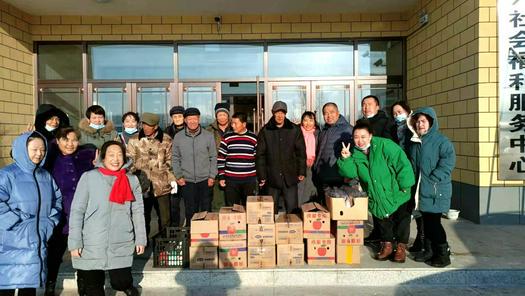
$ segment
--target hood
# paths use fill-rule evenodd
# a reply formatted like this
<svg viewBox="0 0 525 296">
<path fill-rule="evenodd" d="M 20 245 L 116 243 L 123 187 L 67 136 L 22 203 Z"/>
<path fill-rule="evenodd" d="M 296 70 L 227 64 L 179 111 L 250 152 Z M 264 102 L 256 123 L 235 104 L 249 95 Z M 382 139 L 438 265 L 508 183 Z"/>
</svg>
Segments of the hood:
<svg viewBox="0 0 525 296">
<path fill-rule="evenodd" d="M 27 148 L 27 143 L 30 136 L 34 133 L 38 134 L 43 138 L 46 149 L 46 154 L 43 159 L 38 165 L 39 167 L 43 167 L 45 163 L 47 155 L 48 148 L 47 147 L 47 142 L 44 136 L 40 133 L 35 131 L 36 132 L 26 132 L 19 136 L 13 141 L 12 146 L 12 156 L 15 162 L 22 170 L 27 172 L 32 173 L 37 166 L 29 159 Z"/>
<path fill-rule="evenodd" d="M 49 104 L 43 104 L 38 107 L 36 112 L 35 121 L 35 128 L 40 128 L 45 129 L 45 123 L 50 117 L 57 116 L 60 120 L 59 127 L 66 127 L 70 125 L 68 116 L 64 112 L 53 105 Z"/>
<path fill-rule="evenodd" d="M 412 112 L 412 113 L 407 119 L 407 125 L 409 129 L 413 134 L 412 141 L 419 138 L 418 134 L 416 132 L 415 123 L 415 119 L 418 114 L 424 114 L 429 116 L 432 118 L 433 122 L 431 127 L 427 134 L 425 135 L 424 136 L 438 132 L 439 128 L 438 120 L 435 111 L 432 107 L 421 107 L 423 108 L 419 108 Z"/>
<path fill-rule="evenodd" d="M 89 134 L 93 134 L 97 133 L 98 130 L 95 129 L 91 127 L 89 121 L 86 117 L 79 122 L 79 129 L 80 129 Z M 114 130 L 114 125 L 112 121 L 110 120 L 106 120 L 105 123 L 105 127 L 100 130 L 102 134 L 106 134 L 111 133 L 112 130 Z"/>
</svg>

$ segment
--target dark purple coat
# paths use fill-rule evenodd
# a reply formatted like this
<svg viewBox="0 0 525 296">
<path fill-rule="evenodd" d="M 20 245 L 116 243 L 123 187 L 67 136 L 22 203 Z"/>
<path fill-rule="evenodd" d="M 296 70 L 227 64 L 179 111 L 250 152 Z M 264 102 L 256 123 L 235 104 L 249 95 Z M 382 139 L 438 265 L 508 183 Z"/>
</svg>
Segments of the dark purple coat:
<svg viewBox="0 0 525 296">
<path fill-rule="evenodd" d="M 76 152 L 71 155 L 63 155 L 59 152 L 56 156 L 52 165 L 51 173 L 62 194 L 63 218 L 64 218 L 61 224 L 63 227 L 62 232 L 67 235 L 69 232 L 69 218 L 72 200 L 79 180 L 83 173 L 94 168 L 93 162 L 95 155 L 95 150 L 86 148 L 85 149 L 79 148 Z"/>
</svg>

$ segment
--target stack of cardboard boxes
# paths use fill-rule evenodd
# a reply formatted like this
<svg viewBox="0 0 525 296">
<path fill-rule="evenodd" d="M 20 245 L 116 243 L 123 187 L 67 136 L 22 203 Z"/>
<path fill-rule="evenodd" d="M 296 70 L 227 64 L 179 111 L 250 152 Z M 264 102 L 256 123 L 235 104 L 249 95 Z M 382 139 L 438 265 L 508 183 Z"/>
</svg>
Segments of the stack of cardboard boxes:
<svg viewBox="0 0 525 296">
<path fill-rule="evenodd" d="M 298 215 L 281 213 L 276 220 L 276 232 L 277 254 L 277 266 L 295 266 L 304 265 L 304 254 L 303 231 L 303 223 Z"/>
<path fill-rule="evenodd" d="M 244 207 L 240 205 L 235 205 L 232 207 L 224 207 L 220 209 L 219 216 L 219 268 L 233 268 L 235 269 L 247 267 L 247 247 L 246 240 L 247 236 L 246 225 L 246 213 Z"/>
<path fill-rule="evenodd" d="M 274 204 L 272 196 L 248 196 L 246 205 L 248 236 L 248 268 L 268 268 L 275 267 L 276 257 L 276 247 L 274 216 Z"/>
<path fill-rule="evenodd" d="M 216 269 L 218 266 L 218 252 L 217 248 L 219 244 L 218 217 L 218 213 L 199 212 L 192 217 L 190 235 L 190 248 L 189 252 L 190 258 L 190 269 Z"/>
</svg>

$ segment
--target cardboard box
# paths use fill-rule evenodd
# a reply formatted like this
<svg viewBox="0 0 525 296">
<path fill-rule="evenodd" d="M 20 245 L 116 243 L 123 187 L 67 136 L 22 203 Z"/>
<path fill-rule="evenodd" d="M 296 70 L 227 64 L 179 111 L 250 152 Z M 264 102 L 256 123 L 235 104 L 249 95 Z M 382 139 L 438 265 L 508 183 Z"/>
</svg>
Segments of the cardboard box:
<svg viewBox="0 0 525 296">
<path fill-rule="evenodd" d="M 278 217 L 275 224 L 276 238 L 276 244 L 303 244 L 303 222 L 300 217 L 294 214 L 287 214 L 282 213 Z"/>
<path fill-rule="evenodd" d="M 191 246 L 189 251 L 190 257 L 190 269 L 218 269 L 218 248 L 215 246 Z"/>
<path fill-rule="evenodd" d="M 331 215 L 332 220 L 368 220 L 368 197 L 357 197 L 353 198 L 354 204 L 352 207 L 347 207 L 344 198 L 340 198 L 326 197 L 326 203 Z"/>
<path fill-rule="evenodd" d="M 309 265 L 335 265 L 336 247 L 335 239 L 332 235 L 330 238 L 321 238 L 307 239 L 307 261 Z"/>
<path fill-rule="evenodd" d="M 337 238 L 336 243 L 338 245 L 364 245 L 364 222 L 355 220 L 347 221 L 341 220 L 339 221 L 335 221 L 336 237 Z"/>
<path fill-rule="evenodd" d="M 247 224 L 274 224 L 274 202 L 272 196 L 248 196 L 246 204 Z"/>
<path fill-rule="evenodd" d="M 246 268 L 247 264 L 247 249 L 245 240 L 240 240 L 236 241 L 219 241 L 219 269 L 234 268 L 232 269 Z"/>
<path fill-rule="evenodd" d="M 327 209 L 317 203 L 313 202 L 311 203 L 307 203 L 302 205 L 303 217 L 303 228 L 304 238 L 330 238 L 330 215 Z"/>
<path fill-rule="evenodd" d="M 234 240 L 246 240 L 246 214 L 243 206 L 239 205 L 235 205 L 232 207 L 221 207 L 219 214 L 219 240 L 231 241 Z"/>
<path fill-rule="evenodd" d="M 276 240 L 275 239 L 275 224 L 248 224 L 247 229 L 248 227 L 248 246 L 262 246 L 275 245 Z"/>
<path fill-rule="evenodd" d="M 337 245 L 337 264 L 360 264 L 361 251 L 361 246 L 347 245 Z"/>
<path fill-rule="evenodd" d="M 254 247 L 248 246 L 248 268 L 270 268 L 275 267 L 276 263 L 276 256 L 275 245 L 270 246 L 262 246 Z"/>
<path fill-rule="evenodd" d="M 219 233 L 218 228 L 218 221 L 219 217 L 217 213 L 213 213 L 204 211 L 206 212 L 200 212 L 193 215 L 191 223 L 190 236 L 190 246 L 218 246 Z"/>
<path fill-rule="evenodd" d="M 277 245 L 277 266 L 297 266 L 304 265 L 304 243 L 298 244 L 287 244 Z"/>
</svg>

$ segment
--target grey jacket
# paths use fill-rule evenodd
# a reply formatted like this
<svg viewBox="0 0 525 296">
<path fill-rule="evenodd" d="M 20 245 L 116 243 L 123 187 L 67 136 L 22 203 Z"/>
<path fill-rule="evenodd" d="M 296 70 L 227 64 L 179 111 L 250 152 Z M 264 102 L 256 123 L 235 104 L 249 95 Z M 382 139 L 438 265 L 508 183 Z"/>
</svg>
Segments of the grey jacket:
<svg viewBox="0 0 525 296">
<path fill-rule="evenodd" d="M 196 183 L 201 182 L 210 178 L 215 179 L 217 172 L 217 152 L 213 134 L 201 127 L 199 132 L 193 136 L 188 132 L 187 127 L 183 131 L 176 134 L 173 141 L 172 157 L 174 173 L 177 179 L 183 178 L 188 182 Z"/>
<path fill-rule="evenodd" d="M 145 246 L 147 242 L 145 227 L 143 201 L 140 184 L 137 177 L 131 173 L 127 174 L 135 200 L 131 202 L 126 202 L 122 205 L 109 201 L 109 196 L 116 177 L 103 175 L 97 168 L 83 174 L 80 179 L 73 199 L 70 216 L 70 226 L 68 242 L 69 250 L 82 248 L 81 257 L 72 257 L 73 268 L 84 270 L 107 270 L 120 268 L 131 267 L 136 246 Z"/>
</svg>

